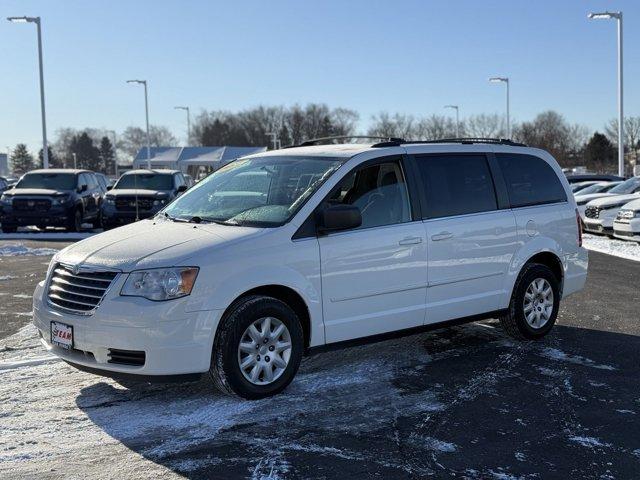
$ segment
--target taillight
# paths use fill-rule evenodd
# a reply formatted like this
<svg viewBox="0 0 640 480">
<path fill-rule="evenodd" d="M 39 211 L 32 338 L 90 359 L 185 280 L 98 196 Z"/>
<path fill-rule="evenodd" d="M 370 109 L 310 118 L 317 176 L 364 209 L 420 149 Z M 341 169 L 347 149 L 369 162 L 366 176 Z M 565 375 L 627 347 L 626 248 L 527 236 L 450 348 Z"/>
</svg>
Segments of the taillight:
<svg viewBox="0 0 640 480">
<path fill-rule="evenodd" d="M 576 218 L 577 224 L 578 234 L 577 238 L 579 247 L 582 247 L 582 222 L 581 217 L 577 208 L 576 207 L 575 213 L 576 211 Z"/>
</svg>

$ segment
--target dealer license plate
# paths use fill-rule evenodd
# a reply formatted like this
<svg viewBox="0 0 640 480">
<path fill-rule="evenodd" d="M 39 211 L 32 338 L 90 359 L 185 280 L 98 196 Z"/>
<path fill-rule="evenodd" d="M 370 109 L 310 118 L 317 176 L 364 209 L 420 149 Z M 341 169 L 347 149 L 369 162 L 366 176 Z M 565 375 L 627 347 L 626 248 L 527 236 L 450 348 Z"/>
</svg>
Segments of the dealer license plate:
<svg viewBox="0 0 640 480">
<path fill-rule="evenodd" d="M 73 349 L 73 327 L 69 325 L 63 323 L 57 322 L 51 322 L 51 343 L 56 346 L 66 349 Z"/>
</svg>

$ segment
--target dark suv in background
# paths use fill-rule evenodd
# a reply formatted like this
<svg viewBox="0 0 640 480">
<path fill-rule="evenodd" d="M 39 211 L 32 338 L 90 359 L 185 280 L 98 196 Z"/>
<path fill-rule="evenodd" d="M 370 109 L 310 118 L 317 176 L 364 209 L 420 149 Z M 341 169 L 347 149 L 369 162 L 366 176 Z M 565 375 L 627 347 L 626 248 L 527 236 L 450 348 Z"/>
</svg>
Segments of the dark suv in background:
<svg viewBox="0 0 640 480">
<path fill-rule="evenodd" d="M 36 226 L 40 228 L 51 226 L 63 227 L 71 231 L 80 231 L 82 223 L 92 223 L 94 228 L 100 227 L 100 208 L 105 189 L 100 186 L 94 173 L 86 170 L 60 169 L 48 169 L 46 170 L 35 170 L 24 175 L 13 188 L 4 192 L 0 198 L 0 220 L 2 231 L 8 233 L 15 232 L 19 226 Z"/>
<path fill-rule="evenodd" d="M 102 222 L 105 230 L 153 216 L 167 204 L 188 188 L 183 175 L 180 171 L 172 170 L 134 170 L 124 173 L 105 197 L 102 207 Z"/>
</svg>

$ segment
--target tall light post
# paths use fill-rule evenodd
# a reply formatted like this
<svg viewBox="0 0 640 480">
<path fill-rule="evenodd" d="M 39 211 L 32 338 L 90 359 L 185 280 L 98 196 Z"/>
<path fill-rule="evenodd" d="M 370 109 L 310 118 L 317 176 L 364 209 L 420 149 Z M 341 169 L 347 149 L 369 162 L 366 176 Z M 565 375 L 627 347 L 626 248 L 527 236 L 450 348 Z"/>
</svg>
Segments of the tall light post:
<svg viewBox="0 0 640 480">
<path fill-rule="evenodd" d="M 446 108 L 455 109 L 456 115 L 456 137 L 460 139 L 459 128 L 459 106 L 457 105 L 445 105 L 444 108 Z"/>
<path fill-rule="evenodd" d="M 618 175 L 624 176 L 625 172 L 624 165 L 624 127 L 623 104 L 623 14 L 620 10 L 619 12 L 611 12 L 589 13 L 588 19 L 613 19 L 617 20 L 618 67 Z"/>
<path fill-rule="evenodd" d="M 41 22 L 40 17 L 30 17 L 25 16 L 21 17 L 8 17 L 7 20 L 13 23 L 35 23 L 37 28 L 38 51 L 39 59 L 39 78 L 40 86 L 41 108 L 42 133 L 43 139 L 43 168 L 49 168 L 49 160 L 46 127 L 45 98 L 44 89 L 43 60 L 42 45 Z"/>
<path fill-rule="evenodd" d="M 107 130 L 106 132 L 112 134 L 113 140 L 114 165 L 114 172 L 113 172 L 116 176 L 117 177 L 118 162 L 117 149 L 117 145 L 116 134 L 115 130 Z"/>
<path fill-rule="evenodd" d="M 510 139 L 511 137 L 510 113 L 510 105 L 509 82 L 509 77 L 493 77 L 489 79 L 489 82 L 494 83 L 506 83 L 506 112 L 507 134 L 507 138 Z"/>
<path fill-rule="evenodd" d="M 187 111 L 186 112 L 187 120 L 187 146 L 189 146 L 190 142 L 191 135 L 190 118 L 190 110 L 188 106 L 175 106 L 174 109 Z"/>
<path fill-rule="evenodd" d="M 147 168 L 151 170 L 150 151 L 150 144 L 149 121 L 148 101 L 147 86 L 147 80 L 135 80 L 127 80 L 127 83 L 140 84 L 144 86 L 145 103 L 146 123 L 146 131 L 147 143 L 146 147 L 147 159 Z"/>
</svg>

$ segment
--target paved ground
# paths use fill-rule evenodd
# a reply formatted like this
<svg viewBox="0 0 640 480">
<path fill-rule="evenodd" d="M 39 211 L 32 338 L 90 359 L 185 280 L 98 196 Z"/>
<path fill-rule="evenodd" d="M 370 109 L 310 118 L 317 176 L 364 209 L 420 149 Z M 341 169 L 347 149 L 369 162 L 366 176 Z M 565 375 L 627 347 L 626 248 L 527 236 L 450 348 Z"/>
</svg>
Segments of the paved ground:
<svg viewBox="0 0 640 480">
<path fill-rule="evenodd" d="M 168 478 L 176 476 L 195 478 L 425 478 L 637 478 L 640 471 L 640 288 L 640 263 L 592 252 L 587 289 L 564 302 L 558 324 L 544 341 L 529 343 L 512 342 L 493 321 L 469 325 L 306 358 L 296 380 L 282 396 L 257 402 L 242 402 L 211 392 L 206 382 L 187 385 L 125 388 L 114 382 L 78 372 L 61 363 L 39 362 L 42 354 L 29 328 L 10 338 L 5 352 L 0 339 L 0 361 L 23 360 L 26 365 L 0 374 L 0 478 L 55 478 L 65 475 L 92 478 Z M 35 280 L 29 274 L 43 275 L 47 257 L 3 258 L 0 268 L 20 277 L 11 287 L 11 294 L 31 294 Z M 11 296 L 11 307 L 4 307 L 4 296 L 0 301 L 7 312 L 28 312 L 30 299 Z M 13 326 L 1 332 L 12 333 L 27 318 L 11 319 L 11 313 L 2 314 Z M 0 291 L 9 293 L 2 281 Z"/>
</svg>

